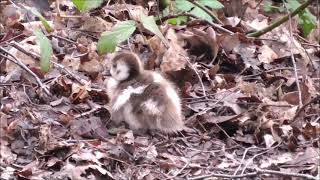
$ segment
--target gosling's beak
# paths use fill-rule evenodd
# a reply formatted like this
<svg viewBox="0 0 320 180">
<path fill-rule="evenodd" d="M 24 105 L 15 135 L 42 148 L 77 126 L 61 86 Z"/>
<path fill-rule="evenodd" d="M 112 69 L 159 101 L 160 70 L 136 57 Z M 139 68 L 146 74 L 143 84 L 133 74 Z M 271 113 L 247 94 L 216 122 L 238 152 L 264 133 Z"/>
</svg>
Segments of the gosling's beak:
<svg viewBox="0 0 320 180">
<path fill-rule="evenodd" d="M 107 70 L 102 74 L 105 76 L 111 76 L 110 70 L 109 69 Z"/>
</svg>

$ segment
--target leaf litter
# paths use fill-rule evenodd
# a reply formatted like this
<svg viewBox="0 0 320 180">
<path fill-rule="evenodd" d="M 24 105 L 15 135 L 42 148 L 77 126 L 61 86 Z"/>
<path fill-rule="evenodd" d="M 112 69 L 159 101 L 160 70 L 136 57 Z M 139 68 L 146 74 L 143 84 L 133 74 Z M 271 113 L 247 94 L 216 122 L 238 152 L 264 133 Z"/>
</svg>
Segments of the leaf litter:
<svg viewBox="0 0 320 180">
<path fill-rule="evenodd" d="M 48 12 L 47 4 L 24 4 L 14 5 L 9 1 L 0 2 L 0 46 L 5 48 L 30 68 L 50 90 L 51 96 L 45 94 L 30 74 L 1 56 L 0 65 L 0 178 L 5 179 L 136 179 L 200 179 L 208 175 L 215 176 L 223 174 L 233 177 L 259 172 L 255 177 L 264 178 L 280 177 L 272 173 L 260 173 L 264 170 L 270 170 L 297 175 L 304 174 L 316 177 L 319 173 L 320 98 L 319 73 L 320 62 L 319 46 L 310 46 L 319 40 L 319 34 L 314 33 L 307 39 L 300 37 L 297 29 L 293 29 L 295 35 L 291 47 L 288 22 L 256 39 L 247 38 L 245 33 L 249 30 L 256 30 L 268 25 L 275 17 L 261 11 L 263 5 L 247 1 L 242 2 L 243 8 L 235 10 L 239 1 L 229 2 L 221 1 L 226 9 L 219 17 L 225 25 L 233 34 L 222 33 L 205 23 L 189 21 L 185 24 L 173 26 L 165 22 L 158 24 L 159 30 L 157 36 L 139 24 L 141 14 L 158 17 L 157 3 L 152 1 L 148 3 L 128 1 L 124 5 L 113 1 L 90 11 L 78 13 L 72 3 L 63 0 L 58 4 L 52 3 Z M 117 45 L 116 50 L 124 49 L 133 51 L 139 55 L 147 69 L 159 71 L 175 83 L 183 99 L 183 109 L 186 125 L 190 129 L 174 135 L 168 135 L 153 131 L 144 133 L 130 131 L 125 124 L 116 125 L 111 122 L 108 104 L 109 99 L 105 90 L 106 70 L 112 53 L 102 55 L 98 53 L 97 42 L 102 32 L 112 30 L 113 25 L 126 20 L 134 20 L 137 24 L 137 28 L 129 39 Z M 46 34 L 53 46 L 52 68 L 46 74 L 39 69 L 39 58 L 40 50 L 32 33 L 35 28 L 45 29 L 40 20 L 34 19 L 28 23 L 29 14 L 25 11 L 24 6 L 35 6 L 51 23 L 54 31 Z M 290 46 L 297 63 L 297 70 L 299 77 L 299 89 L 295 82 L 294 69 L 291 59 Z M 302 106 L 299 106 L 299 93 L 301 93 Z M 213 18 L 205 14 L 204 18 Z"/>
</svg>

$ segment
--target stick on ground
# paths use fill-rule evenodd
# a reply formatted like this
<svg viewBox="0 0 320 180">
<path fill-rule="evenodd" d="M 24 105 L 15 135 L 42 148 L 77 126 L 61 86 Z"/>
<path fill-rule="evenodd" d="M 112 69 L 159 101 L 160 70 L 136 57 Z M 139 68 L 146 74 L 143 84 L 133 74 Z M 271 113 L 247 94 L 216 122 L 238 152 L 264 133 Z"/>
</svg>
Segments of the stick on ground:
<svg viewBox="0 0 320 180">
<path fill-rule="evenodd" d="M 8 57 L 3 54 L 0 54 L 0 56 L 12 62 L 20 67 L 26 71 L 35 78 L 35 79 L 37 83 L 44 91 L 47 95 L 51 96 L 51 94 L 49 90 L 47 88 L 41 81 L 39 77 L 32 71 L 23 63 L 17 58 L 9 52 L 2 47 L 0 47 L 0 50 L 6 54 L 13 58 L 14 59 L 12 59 Z"/>
</svg>

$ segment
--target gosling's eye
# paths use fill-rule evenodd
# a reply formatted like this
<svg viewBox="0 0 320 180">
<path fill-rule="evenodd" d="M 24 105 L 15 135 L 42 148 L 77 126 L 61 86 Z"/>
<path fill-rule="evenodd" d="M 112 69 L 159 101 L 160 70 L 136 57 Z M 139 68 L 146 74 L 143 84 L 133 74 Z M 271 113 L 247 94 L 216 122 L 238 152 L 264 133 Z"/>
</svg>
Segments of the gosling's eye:
<svg viewBox="0 0 320 180">
<path fill-rule="evenodd" d="M 118 66 L 115 64 L 113 64 L 112 67 L 115 68 Z"/>
</svg>

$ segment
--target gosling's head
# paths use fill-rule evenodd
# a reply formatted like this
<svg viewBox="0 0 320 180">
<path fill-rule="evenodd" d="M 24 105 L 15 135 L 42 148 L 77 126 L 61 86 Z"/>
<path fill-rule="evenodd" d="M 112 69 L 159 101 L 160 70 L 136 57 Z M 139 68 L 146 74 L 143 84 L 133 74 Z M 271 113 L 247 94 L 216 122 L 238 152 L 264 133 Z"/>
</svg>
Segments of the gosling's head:
<svg viewBox="0 0 320 180">
<path fill-rule="evenodd" d="M 117 80 L 118 81 L 124 81 L 132 79 L 138 76 L 141 72 L 143 70 L 141 62 L 138 56 L 130 52 L 119 52 L 119 53 L 115 55 L 113 59 L 111 61 L 111 68 L 110 72 L 113 78 Z"/>
</svg>

